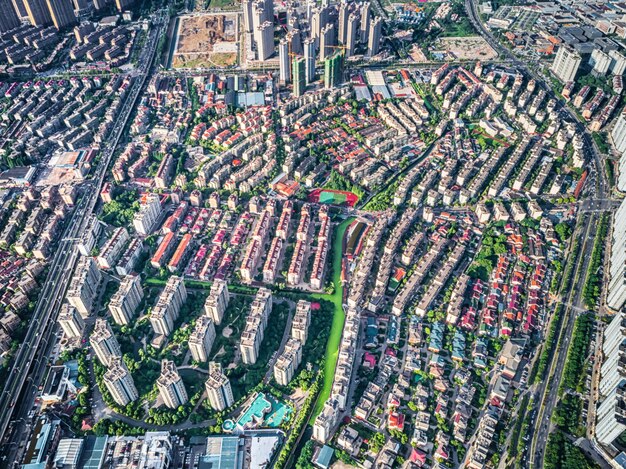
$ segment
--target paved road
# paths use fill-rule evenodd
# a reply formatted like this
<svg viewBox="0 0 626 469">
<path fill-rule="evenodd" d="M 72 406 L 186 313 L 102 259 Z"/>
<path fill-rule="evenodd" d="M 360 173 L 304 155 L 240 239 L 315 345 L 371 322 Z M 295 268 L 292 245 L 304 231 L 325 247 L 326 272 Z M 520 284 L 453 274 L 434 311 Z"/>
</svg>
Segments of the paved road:
<svg viewBox="0 0 626 469">
<path fill-rule="evenodd" d="M 582 136 L 590 162 L 588 192 L 589 202 L 583 202 L 579 215 L 583 220 L 584 225 L 577 235 L 582 235 L 581 241 L 582 247 L 578 258 L 568 260 L 576 263 L 573 281 L 565 295 L 565 305 L 563 322 L 559 334 L 562 345 L 558 347 L 547 377 L 538 387 L 537 402 L 539 409 L 539 418 L 534 419 L 531 431 L 532 439 L 530 465 L 539 468 L 543 467 L 545 447 L 551 424 L 549 420 L 557 401 L 557 393 L 561 380 L 568 349 L 576 317 L 582 306 L 581 298 L 588 266 L 590 261 L 595 233 L 600 213 L 613 207 L 613 202 L 608 196 L 608 185 L 603 167 L 603 158 L 591 135 L 584 124 L 561 100 L 553 91 L 547 78 L 542 74 L 538 73 L 500 44 L 482 22 L 477 12 L 476 0 L 465 0 L 465 7 L 471 22 L 490 45 L 504 57 L 510 59 L 511 63 L 531 77 L 547 91 L 548 97 L 557 101 L 559 114 L 563 119 L 576 123 L 577 132 Z"/>
<path fill-rule="evenodd" d="M 132 84 L 109 137 L 106 147 L 101 154 L 99 162 L 91 181 L 87 183 L 85 192 L 68 223 L 61 241 L 53 259 L 37 305 L 24 340 L 16 354 L 13 366 L 0 395 L 0 441 L 7 445 L 1 453 L 14 453 L 28 430 L 24 417 L 33 404 L 38 387 L 44 377 L 49 349 L 56 343 L 56 319 L 78 257 L 75 241 L 86 230 L 89 216 L 95 208 L 100 190 L 110 163 L 133 109 L 150 73 L 158 42 L 163 26 L 162 21 L 164 13 L 156 21 L 156 25 L 151 31 L 149 40 L 140 58 L 143 65 Z M 10 440 L 5 440 L 11 422 L 13 422 Z M 1 464 L 11 463 L 8 459 Z"/>
</svg>

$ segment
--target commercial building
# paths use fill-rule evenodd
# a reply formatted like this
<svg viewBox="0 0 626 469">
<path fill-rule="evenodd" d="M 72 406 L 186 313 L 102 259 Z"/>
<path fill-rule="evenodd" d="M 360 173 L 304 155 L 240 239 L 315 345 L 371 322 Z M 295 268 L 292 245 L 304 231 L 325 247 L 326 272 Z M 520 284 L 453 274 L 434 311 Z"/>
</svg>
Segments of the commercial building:
<svg viewBox="0 0 626 469">
<path fill-rule="evenodd" d="M 67 301 L 76 308 L 83 318 L 87 318 L 92 313 L 93 303 L 98 293 L 98 289 L 101 279 L 101 273 L 92 257 L 81 257 L 76 268 L 67 293 Z"/>
<path fill-rule="evenodd" d="M 182 277 L 172 276 L 168 280 L 164 289 L 159 296 L 156 303 L 151 312 L 150 321 L 154 331 L 158 335 L 168 336 L 173 330 L 174 323 L 178 317 L 181 308 L 187 298 L 187 292 Z"/>
<path fill-rule="evenodd" d="M 211 362 L 209 365 L 209 377 L 205 384 L 205 388 L 207 393 L 209 403 L 212 408 L 217 411 L 225 410 L 234 404 L 234 399 L 229 379 L 225 376 L 219 363 Z"/>
<path fill-rule="evenodd" d="M 272 296 L 271 291 L 265 288 L 259 288 L 251 306 L 250 312 L 247 318 L 245 327 L 240 340 L 240 348 L 242 360 L 244 364 L 255 364 L 258 358 L 259 349 L 264 337 L 264 332 L 272 307 Z"/>
<path fill-rule="evenodd" d="M 296 57 L 293 61 L 293 96 L 298 97 L 305 93 L 306 87 L 306 60 L 301 57 Z"/>
<path fill-rule="evenodd" d="M 55 27 L 59 30 L 75 24 L 78 22 L 74 12 L 73 4 L 71 0 L 46 0 L 47 6 L 49 10 L 52 21 Z"/>
<path fill-rule="evenodd" d="M 120 357 L 113 357 L 107 370 L 103 376 L 103 381 L 115 402 L 121 406 L 125 406 L 129 403 L 135 401 L 139 396 L 132 377 L 123 361 Z"/>
<path fill-rule="evenodd" d="M 551 67 L 552 72 L 564 83 L 566 83 L 574 80 L 582 60 L 581 56 L 576 50 L 565 45 L 564 45 L 559 48 L 554 61 Z"/>
<path fill-rule="evenodd" d="M 336 53 L 325 60 L 325 73 L 324 80 L 325 88 L 333 88 L 339 86 L 343 81 L 343 57 L 344 57 L 342 53 Z"/>
<path fill-rule="evenodd" d="M 65 303 L 61 306 L 61 310 L 58 317 L 58 322 L 64 332 L 65 336 L 69 338 L 77 338 L 83 335 L 85 328 L 85 324 L 83 319 L 75 307 L 74 307 L 69 304 Z"/>
<path fill-rule="evenodd" d="M 123 278 L 118 289 L 111 299 L 108 306 L 110 312 L 116 324 L 125 325 L 129 324 L 144 296 L 139 275 L 133 274 Z"/>
<path fill-rule="evenodd" d="M 286 344 L 283 352 L 277 359 L 274 365 L 274 377 L 277 383 L 283 386 L 287 386 L 294 376 L 302 360 L 302 344 L 298 339 L 290 338 Z"/>
<path fill-rule="evenodd" d="M 115 357 L 121 357 L 121 348 L 113 332 L 109 323 L 105 319 L 99 318 L 96 321 L 94 328 L 90 336 L 90 342 L 91 346 L 99 360 L 104 366 L 110 366 Z"/>
<path fill-rule="evenodd" d="M 174 410 L 188 401 L 188 396 L 183 381 L 178 372 L 175 363 L 169 360 L 162 360 L 161 373 L 157 381 L 157 387 L 166 406 Z"/>
<path fill-rule="evenodd" d="M 207 362 L 209 355 L 216 336 L 215 327 L 212 319 L 203 315 L 196 320 L 195 328 L 189 338 L 188 344 L 193 360 L 200 362 Z"/>
<path fill-rule="evenodd" d="M 229 294 L 227 284 L 224 280 L 216 279 L 211 286 L 210 292 L 205 302 L 205 314 L 212 319 L 215 324 L 220 325 L 229 301 Z"/>
</svg>

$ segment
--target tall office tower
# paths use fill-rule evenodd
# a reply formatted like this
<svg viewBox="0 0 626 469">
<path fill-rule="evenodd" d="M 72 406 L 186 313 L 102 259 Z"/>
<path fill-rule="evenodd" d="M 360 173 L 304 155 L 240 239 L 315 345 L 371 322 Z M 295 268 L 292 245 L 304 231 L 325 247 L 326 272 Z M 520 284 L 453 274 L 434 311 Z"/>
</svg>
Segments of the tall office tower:
<svg viewBox="0 0 626 469">
<path fill-rule="evenodd" d="M 87 318 L 90 314 L 92 310 L 93 302 L 96 297 L 101 278 L 101 273 L 92 257 L 81 257 L 78 263 L 68 289 L 66 297 L 69 303 L 77 309 L 83 318 Z"/>
<path fill-rule="evenodd" d="M 257 51 L 257 58 L 260 62 L 266 60 L 273 55 L 274 51 L 273 32 L 273 24 L 267 20 L 257 28 L 255 32 L 255 36 Z"/>
<path fill-rule="evenodd" d="M 368 42 L 368 55 L 371 57 L 377 55 L 380 49 L 380 44 L 382 33 L 382 21 L 380 17 L 376 17 L 372 22 L 370 28 Z"/>
<path fill-rule="evenodd" d="M 347 26 L 349 14 L 349 7 L 347 2 L 343 1 L 339 4 L 338 19 L 338 42 L 342 45 L 346 45 L 347 37 Z"/>
<path fill-rule="evenodd" d="M 121 406 L 126 406 L 127 404 L 136 400 L 139 396 L 132 377 L 121 357 L 114 357 L 112 361 L 103 377 L 103 381 L 116 403 Z"/>
<path fill-rule="evenodd" d="M 219 363 L 211 362 L 209 365 L 209 377 L 205 384 L 205 388 L 207 392 L 209 404 L 214 410 L 219 411 L 225 410 L 234 404 L 234 399 L 229 379 L 225 376 Z"/>
<path fill-rule="evenodd" d="M 289 44 L 287 40 L 284 39 L 280 41 L 278 48 L 279 50 L 279 79 L 281 83 L 288 83 L 291 79 L 291 75 L 290 64 L 291 62 L 289 48 Z"/>
<path fill-rule="evenodd" d="M 96 321 L 94 328 L 90 336 L 90 343 L 96 355 L 102 364 L 106 366 L 110 366 L 111 362 L 114 357 L 121 357 L 121 348 L 113 332 L 109 323 L 105 319 L 99 318 Z"/>
<path fill-rule="evenodd" d="M 81 337 L 85 329 L 85 324 L 83 319 L 74 307 L 66 303 L 62 305 L 58 318 L 58 322 L 65 334 L 68 338 L 74 338 Z"/>
<path fill-rule="evenodd" d="M 19 26 L 20 25 L 20 21 L 11 1 L 12 0 L 0 0 L 0 33 L 4 33 Z"/>
<path fill-rule="evenodd" d="M 350 57 L 354 55 L 356 46 L 358 27 L 359 19 L 356 14 L 352 13 L 348 19 L 346 41 L 346 48 L 345 53 L 346 57 Z"/>
<path fill-rule="evenodd" d="M 301 96 L 305 92 L 306 88 L 306 62 L 304 58 L 300 57 L 296 57 L 293 61 L 293 95 L 297 97 Z"/>
<path fill-rule="evenodd" d="M 196 320 L 195 328 L 189 338 L 189 347 L 193 360 L 200 362 L 206 362 L 207 360 L 216 336 L 214 324 L 212 319 L 203 315 Z"/>
<path fill-rule="evenodd" d="M 24 4 L 24 0 L 12 0 L 12 2 L 14 10 L 17 14 L 20 19 L 24 19 L 28 18 L 28 13 Z"/>
<path fill-rule="evenodd" d="M 188 402 L 188 396 L 183 381 L 178 372 L 175 363 L 169 360 L 162 360 L 161 373 L 157 381 L 157 387 L 159 390 L 160 395 L 166 406 L 172 409 L 175 409 Z"/>
<path fill-rule="evenodd" d="M 32 26 L 47 26 L 52 24 L 52 19 L 47 5 L 45 0 L 23 0 L 29 21 L 30 21 Z"/>
<path fill-rule="evenodd" d="M 319 52 L 320 62 L 325 60 L 334 53 L 336 44 L 336 30 L 334 24 L 328 24 L 322 31 L 320 39 L 320 45 Z"/>
<path fill-rule="evenodd" d="M 109 303 L 108 307 L 116 324 L 123 325 L 129 324 L 134 315 L 136 310 L 143 298 L 143 292 L 139 275 L 128 275 L 123 278 L 117 291 L 112 297 Z"/>
<path fill-rule="evenodd" d="M 242 0 L 243 16 L 243 28 L 245 33 L 253 33 L 253 0 Z"/>
<path fill-rule="evenodd" d="M 226 309 L 228 305 L 230 296 L 228 291 L 227 284 L 224 280 L 215 279 L 212 285 L 208 296 L 205 302 L 205 314 L 212 319 L 215 324 L 220 325 Z"/>
<path fill-rule="evenodd" d="M 134 0 L 116 0 L 115 2 L 118 12 L 122 12 L 130 7 L 134 2 Z"/>
<path fill-rule="evenodd" d="M 46 0 L 47 5 L 50 12 L 53 24 L 59 30 L 74 24 L 78 22 L 77 21 L 71 0 Z"/>
<path fill-rule="evenodd" d="M 610 279 L 607 291 L 607 305 L 615 311 L 620 311 L 626 303 L 626 200 L 624 200 L 616 211 L 614 217 L 611 254 L 609 273 L 610 273 Z"/>
<path fill-rule="evenodd" d="M 360 30 L 360 41 L 363 43 L 367 43 L 368 39 L 369 31 L 371 20 L 370 2 L 367 2 L 362 5 L 361 9 Z"/>
<path fill-rule="evenodd" d="M 582 60 L 581 56 L 576 50 L 565 45 L 562 45 L 557 52 L 555 59 L 551 67 L 552 72 L 563 82 L 566 83 L 574 80 Z"/>
<path fill-rule="evenodd" d="M 315 59 L 316 61 L 315 39 L 310 38 L 304 41 L 304 47 L 305 73 L 305 81 L 306 85 L 312 83 L 315 79 Z"/>
<path fill-rule="evenodd" d="M 626 316 L 624 312 L 618 312 L 604 331 L 604 338 L 602 348 L 603 361 L 600 374 L 600 381 L 598 389 L 602 402 L 598 405 L 596 413 L 596 428 L 595 433 L 597 441 L 608 446 L 626 430 L 626 353 Z"/>
<path fill-rule="evenodd" d="M 325 60 L 325 73 L 324 80 L 325 88 L 333 88 L 339 86 L 343 81 L 343 54 L 338 52 L 333 55 Z"/>
</svg>

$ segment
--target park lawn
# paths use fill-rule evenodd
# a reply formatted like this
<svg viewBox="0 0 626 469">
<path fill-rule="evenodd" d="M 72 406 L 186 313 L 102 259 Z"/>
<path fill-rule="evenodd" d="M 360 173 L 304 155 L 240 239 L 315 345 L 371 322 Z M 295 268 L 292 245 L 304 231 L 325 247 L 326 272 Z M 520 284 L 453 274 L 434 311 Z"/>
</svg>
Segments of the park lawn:
<svg viewBox="0 0 626 469">
<path fill-rule="evenodd" d="M 322 294 L 312 295 L 313 298 L 322 298 L 332 302 L 334 305 L 334 311 L 330 334 L 326 347 L 324 373 L 324 380 L 322 389 L 318 397 L 310 422 L 312 423 L 321 412 L 325 403 L 330 395 L 332 388 L 338 356 L 338 352 L 345 320 L 345 313 L 343 309 L 343 287 L 341 284 L 341 272 L 343 253 L 343 242 L 345 231 L 354 219 L 350 218 L 340 224 L 333 242 L 333 282 L 335 289 L 333 295 L 326 295 Z"/>
</svg>

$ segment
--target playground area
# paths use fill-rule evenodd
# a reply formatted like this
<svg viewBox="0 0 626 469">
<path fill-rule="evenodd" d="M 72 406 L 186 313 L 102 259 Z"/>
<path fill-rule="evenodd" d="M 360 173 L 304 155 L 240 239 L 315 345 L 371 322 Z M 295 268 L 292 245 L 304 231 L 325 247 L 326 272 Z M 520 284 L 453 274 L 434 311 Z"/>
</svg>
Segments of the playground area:
<svg viewBox="0 0 626 469">
<path fill-rule="evenodd" d="M 351 207 L 355 206 L 359 199 L 353 192 L 325 189 L 315 189 L 308 194 L 309 202 L 326 204 L 341 205 L 346 205 Z"/>
</svg>

